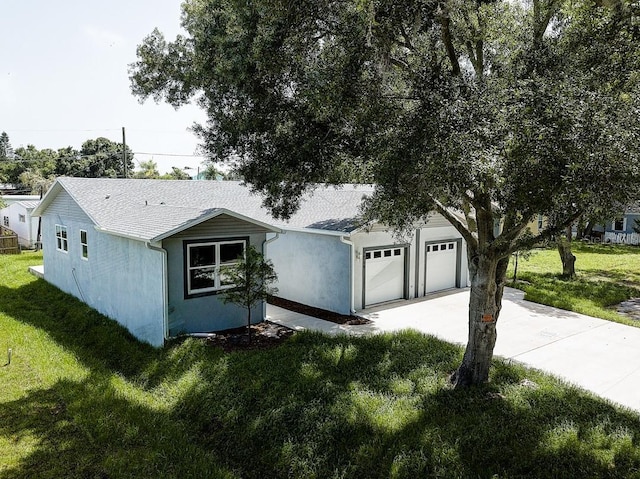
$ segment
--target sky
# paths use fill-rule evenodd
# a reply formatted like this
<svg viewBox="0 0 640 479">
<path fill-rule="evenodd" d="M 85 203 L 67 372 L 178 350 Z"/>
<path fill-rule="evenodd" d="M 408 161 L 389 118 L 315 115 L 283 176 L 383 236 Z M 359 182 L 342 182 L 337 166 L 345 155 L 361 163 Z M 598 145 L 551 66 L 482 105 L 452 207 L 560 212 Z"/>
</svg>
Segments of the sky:
<svg viewBox="0 0 640 479">
<path fill-rule="evenodd" d="M 195 105 L 188 105 L 177 110 L 167 104 L 155 104 L 151 98 L 142 104 L 130 92 L 128 65 L 136 60 L 136 47 L 157 26 L 169 41 L 180 33 L 180 0 L 10 0 L 2 3 L 0 29 L 0 132 L 6 131 L 14 148 L 31 144 L 39 149 L 48 148 L 55 149 L 70 146 L 79 149 L 84 141 L 102 136 L 117 142 L 122 142 L 122 126 L 126 133 L 126 143 L 133 150 L 136 167 L 143 161 L 153 158 L 162 174 L 173 167 L 192 169 L 186 171 L 194 176 L 205 158 L 197 155 L 198 138 L 188 130 L 195 122 L 204 123 L 206 114 Z"/>
</svg>

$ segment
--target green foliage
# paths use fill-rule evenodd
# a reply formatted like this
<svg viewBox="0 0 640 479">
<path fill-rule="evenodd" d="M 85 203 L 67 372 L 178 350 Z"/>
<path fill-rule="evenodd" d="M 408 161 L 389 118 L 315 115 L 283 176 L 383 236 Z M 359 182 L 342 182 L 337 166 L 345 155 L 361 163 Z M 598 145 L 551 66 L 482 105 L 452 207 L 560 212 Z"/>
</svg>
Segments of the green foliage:
<svg viewBox="0 0 640 479">
<path fill-rule="evenodd" d="M 225 268 L 224 273 L 225 280 L 236 286 L 224 294 L 224 304 L 233 303 L 247 309 L 247 327 L 250 340 L 251 311 L 254 306 L 264 301 L 270 296 L 276 294 L 278 290 L 273 285 L 278 279 L 271 261 L 265 259 L 263 255 L 255 249 L 254 245 L 249 245 L 246 249 L 243 257 L 239 258 L 238 262 L 232 266 Z"/>
<path fill-rule="evenodd" d="M 177 167 L 172 167 L 172 171 L 160 177 L 161 179 L 178 180 L 191 180 L 191 176 L 182 169 Z"/>
<path fill-rule="evenodd" d="M 41 261 L 40 254 L 26 253 L 0 259 L 0 478 L 200 478 L 388 478 L 445 477 L 628 478 L 640 470 L 640 416 L 538 372 L 496 360 L 491 385 L 458 392 L 447 385 L 447 377 L 463 355 L 461 348 L 411 331 L 371 337 L 330 337 L 302 332 L 277 349 L 226 354 L 197 340 L 176 341 L 160 351 L 138 342 L 121 327 L 45 282 L 28 275 L 26 268 Z M 3 367 L 7 347 L 13 348 L 12 364 Z"/>
<path fill-rule="evenodd" d="M 3 158 L 0 154 L 0 181 L 6 182 L 24 187 L 34 193 L 40 193 L 40 188 L 44 191 L 52 184 L 56 176 L 97 177 L 122 177 L 124 173 L 123 169 L 122 144 L 114 142 L 105 138 L 98 138 L 94 140 L 88 140 L 84 143 L 79 151 L 71 147 L 60 148 L 56 151 L 47 148 L 39 150 L 33 145 L 29 145 L 12 150 L 11 157 Z M 133 153 L 127 146 L 127 156 L 128 172 L 133 171 Z"/>
<path fill-rule="evenodd" d="M 157 168 L 157 163 L 151 159 L 145 161 L 141 161 L 139 165 L 140 169 L 132 174 L 132 177 L 138 179 L 156 179 L 160 178 L 160 174 Z"/>
</svg>

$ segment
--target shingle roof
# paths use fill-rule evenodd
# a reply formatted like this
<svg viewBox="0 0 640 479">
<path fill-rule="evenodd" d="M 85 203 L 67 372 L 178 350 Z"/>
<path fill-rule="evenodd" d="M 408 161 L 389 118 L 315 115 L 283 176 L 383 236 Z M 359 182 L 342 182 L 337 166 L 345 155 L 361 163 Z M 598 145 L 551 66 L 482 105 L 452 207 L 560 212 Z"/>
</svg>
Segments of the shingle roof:
<svg viewBox="0 0 640 479">
<path fill-rule="evenodd" d="M 371 186 L 347 185 L 339 188 L 323 186 L 303 198 L 300 209 L 289 221 L 275 220 L 262 205 L 262 198 L 240 182 L 214 181 L 111 179 L 95 179 L 62 177 L 57 180 L 57 186 L 65 189 L 96 224 L 100 228 L 111 233 L 137 237 L 146 240 L 153 240 L 183 227 L 187 227 L 227 210 L 259 222 L 285 229 L 310 228 L 330 232 L 347 233 L 357 228 L 359 207 L 363 196 L 371 194 L 373 190 Z M 44 198 L 42 207 L 37 209 L 35 213 L 40 214 L 57 193 L 52 188 Z"/>
</svg>

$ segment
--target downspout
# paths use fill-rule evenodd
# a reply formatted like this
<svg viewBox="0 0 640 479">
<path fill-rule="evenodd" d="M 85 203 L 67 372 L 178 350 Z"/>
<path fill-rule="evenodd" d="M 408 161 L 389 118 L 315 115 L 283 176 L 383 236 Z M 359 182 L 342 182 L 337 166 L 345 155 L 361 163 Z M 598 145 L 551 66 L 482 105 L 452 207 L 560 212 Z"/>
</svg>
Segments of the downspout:
<svg viewBox="0 0 640 479">
<path fill-rule="evenodd" d="M 355 296 L 355 246 L 353 242 L 347 239 L 347 236 L 340 236 L 341 243 L 348 245 L 350 248 L 350 256 L 351 260 L 350 265 L 350 288 L 349 292 L 350 296 L 350 311 L 352 315 L 356 313 L 354 300 Z"/>
<path fill-rule="evenodd" d="M 163 310 L 163 337 L 165 341 L 169 339 L 168 312 L 168 279 L 167 256 L 167 252 L 164 248 L 151 245 L 150 241 L 145 243 L 147 248 L 153 251 L 156 251 L 162 254 L 162 279 L 163 301 L 162 312 Z"/>
<path fill-rule="evenodd" d="M 262 244 L 262 253 L 264 257 L 266 257 L 266 253 L 267 245 L 278 239 L 281 233 L 275 233 L 274 237 L 269 239 L 265 239 Z M 267 316 L 267 305 L 266 301 L 263 301 L 263 308 L 262 319 L 265 320 Z"/>
</svg>

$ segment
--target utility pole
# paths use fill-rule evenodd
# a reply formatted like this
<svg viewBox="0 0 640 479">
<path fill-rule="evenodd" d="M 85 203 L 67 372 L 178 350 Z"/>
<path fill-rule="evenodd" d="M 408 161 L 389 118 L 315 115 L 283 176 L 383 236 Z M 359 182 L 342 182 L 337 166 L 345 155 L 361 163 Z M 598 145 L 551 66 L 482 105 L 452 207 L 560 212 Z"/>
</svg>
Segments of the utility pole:
<svg viewBox="0 0 640 479">
<path fill-rule="evenodd" d="M 127 163 L 126 146 L 125 131 L 125 127 L 122 127 L 122 137 L 123 149 L 122 153 L 123 159 L 123 166 L 124 178 L 127 178 L 128 174 L 127 169 Z"/>
</svg>

